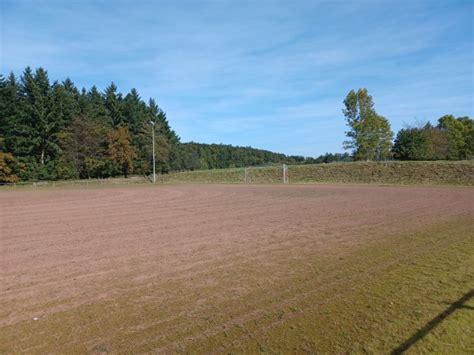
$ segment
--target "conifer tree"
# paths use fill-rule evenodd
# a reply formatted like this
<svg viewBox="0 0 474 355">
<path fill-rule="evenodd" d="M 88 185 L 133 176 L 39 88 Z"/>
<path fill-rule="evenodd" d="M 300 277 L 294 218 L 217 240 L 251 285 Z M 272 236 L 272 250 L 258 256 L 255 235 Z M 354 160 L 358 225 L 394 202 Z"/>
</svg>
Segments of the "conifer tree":
<svg viewBox="0 0 474 355">
<path fill-rule="evenodd" d="M 105 89 L 105 102 L 104 102 L 107 114 L 110 120 L 112 128 L 118 128 L 123 122 L 123 117 L 121 109 L 121 103 L 122 99 L 121 94 L 117 93 L 117 87 L 113 82 Z"/>
<path fill-rule="evenodd" d="M 44 69 L 38 68 L 33 75 L 31 69 L 27 68 L 22 77 L 22 87 L 24 98 L 24 122 L 21 143 L 23 147 L 23 152 L 34 156 L 42 167 L 50 160 L 59 154 L 60 150 L 57 144 L 57 135 L 64 126 L 64 112 L 61 99 L 63 94 L 62 90 L 59 85 L 50 86 L 48 75 Z"/>
</svg>

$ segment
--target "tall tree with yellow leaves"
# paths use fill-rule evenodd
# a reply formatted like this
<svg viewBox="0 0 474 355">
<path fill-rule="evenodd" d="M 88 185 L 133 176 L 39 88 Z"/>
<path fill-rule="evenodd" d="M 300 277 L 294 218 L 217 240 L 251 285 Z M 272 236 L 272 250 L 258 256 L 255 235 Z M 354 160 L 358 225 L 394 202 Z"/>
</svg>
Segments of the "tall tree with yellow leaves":
<svg viewBox="0 0 474 355">
<path fill-rule="evenodd" d="M 112 161 L 117 164 L 120 168 L 124 176 L 126 177 L 133 172 L 133 160 L 136 156 L 135 148 L 131 145 L 129 132 L 127 127 L 120 127 L 108 133 L 107 138 L 108 149 L 108 153 Z"/>
</svg>

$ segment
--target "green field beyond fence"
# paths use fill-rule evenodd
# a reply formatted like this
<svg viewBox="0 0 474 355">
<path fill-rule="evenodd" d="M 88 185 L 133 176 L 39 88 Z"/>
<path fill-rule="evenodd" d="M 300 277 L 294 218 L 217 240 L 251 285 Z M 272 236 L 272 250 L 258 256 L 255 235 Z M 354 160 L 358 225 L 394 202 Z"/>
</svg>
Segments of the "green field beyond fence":
<svg viewBox="0 0 474 355">
<path fill-rule="evenodd" d="M 450 162 L 395 162 L 368 162 L 338 163 L 307 165 L 288 165 L 288 172 L 289 184 L 316 183 L 364 183 L 387 184 L 417 184 L 440 185 L 474 185 L 474 161 Z M 166 175 L 160 175 L 157 180 L 161 183 L 245 183 L 245 169 L 240 167 L 235 169 L 227 169 L 205 170 L 171 173 Z M 247 168 L 247 183 L 261 184 L 268 183 L 283 183 L 283 167 L 277 166 Z"/>
</svg>

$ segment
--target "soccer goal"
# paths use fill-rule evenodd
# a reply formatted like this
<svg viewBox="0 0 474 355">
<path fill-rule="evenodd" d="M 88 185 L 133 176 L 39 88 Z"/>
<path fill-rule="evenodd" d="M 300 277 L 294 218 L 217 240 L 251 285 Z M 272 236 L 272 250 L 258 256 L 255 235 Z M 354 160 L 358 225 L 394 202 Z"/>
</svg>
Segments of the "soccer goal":
<svg viewBox="0 0 474 355">
<path fill-rule="evenodd" d="M 278 165 L 255 167 L 248 167 L 244 168 L 244 184 L 257 183 L 276 183 L 281 182 L 284 184 L 289 184 L 289 170 L 287 164 L 281 164 L 283 165 Z"/>
</svg>

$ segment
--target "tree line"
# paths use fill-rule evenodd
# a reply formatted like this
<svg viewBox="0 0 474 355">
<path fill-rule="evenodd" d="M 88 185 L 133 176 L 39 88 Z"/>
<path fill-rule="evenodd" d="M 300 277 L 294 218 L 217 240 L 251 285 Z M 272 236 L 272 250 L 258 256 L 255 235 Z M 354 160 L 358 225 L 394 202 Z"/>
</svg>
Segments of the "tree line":
<svg viewBox="0 0 474 355">
<path fill-rule="evenodd" d="M 41 68 L 34 71 L 27 67 L 18 80 L 12 72 L 7 78 L 0 76 L 0 148 L 3 166 L 7 165 L 11 175 L 24 180 L 86 178 L 149 173 L 150 169 L 151 142 L 150 135 L 151 130 L 150 121 L 156 122 L 155 126 L 158 155 L 157 165 L 162 172 L 173 168 L 179 138 L 169 126 L 166 115 L 152 98 L 146 104 L 140 97 L 135 88 L 125 95 L 118 92 L 114 83 L 110 84 L 102 94 L 94 85 L 90 90 L 79 90 L 69 78 L 62 82 L 50 82 L 47 72 Z"/>
<path fill-rule="evenodd" d="M 171 129 L 166 114 L 153 99 L 144 102 L 135 88 L 126 94 L 120 93 L 113 82 L 102 92 L 95 87 L 78 89 L 70 79 L 51 82 L 45 69 L 39 68 L 33 71 L 29 66 L 18 78 L 12 73 L 7 76 L 0 75 L 0 182 L 14 182 L 20 180 L 46 180 L 113 177 L 134 174 L 150 176 L 152 166 L 152 129 L 155 133 L 156 165 L 158 173 L 183 170 L 211 169 L 276 164 L 311 164 L 337 161 L 397 159 L 418 160 L 451 159 L 467 159 L 472 157 L 474 136 L 473 120 L 467 117 L 442 116 L 436 126 L 426 125 L 420 128 L 401 129 L 392 145 L 393 134 L 388 120 L 376 113 L 372 98 L 365 89 L 350 92 L 344 101 L 344 113 L 349 129 L 347 133 L 349 140 L 343 144 L 353 153 L 327 153 L 316 158 L 299 156 L 289 156 L 264 150 L 220 144 L 181 143 L 179 136 Z"/>
<path fill-rule="evenodd" d="M 352 154 L 355 160 L 385 160 L 389 159 L 406 160 L 457 160 L 472 159 L 474 155 L 474 120 L 466 116 L 457 118 L 452 115 L 445 115 L 439 118 L 436 127 L 429 122 L 419 127 L 409 127 L 399 130 L 392 145 L 393 134 L 388 119 L 380 115 L 375 111 L 373 98 L 368 93 L 367 89 L 363 88 L 356 91 L 351 90 L 345 98 L 343 112 L 349 129 L 346 133 L 348 140 L 344 142 L 344 147 L 352 150 Z"/>
<path fill-rule="evenodd" d="M 135 88 L 125 95 L 119 92 L 116 85 L 112 82 L 102 93 L 94 86 L 88 90 L 78 89 L 70 79 L 51 82 L 45 69 L 39 68 L 33 71 L 29 66 L 18 79 L 12 72 L 6 77 L 0 74 L 0 182 L 14 182 L 20 180 L 43 180 L 101 178 L 134 174 L 150 176 L 152 168 L 152 128 L 155 134 L 156 166 L 158 173 L 182 170 L 225 168 L 288 162 L 293 160 L 285 155 L 247 147 L 234 147 L 229 145 L 181 143 L 178 135 L 171 129 L 165 113 L 152 98 L 145 103 Z"/>
<path fill-rule="evenodd" d="M 181 144 L 182 149 L 185 153 L 185 160 L 182 165 L 187 170 L 234 168 L 275 164 L 312 164 L 336 162 L 344 162 L 353 161 L 349 153 L 327 153 L 316 158 L 293 155 L 287 155 L 250 147 L 244 147 L 221 144 L 206 144 L 191 142 Z"/>
</svg>

